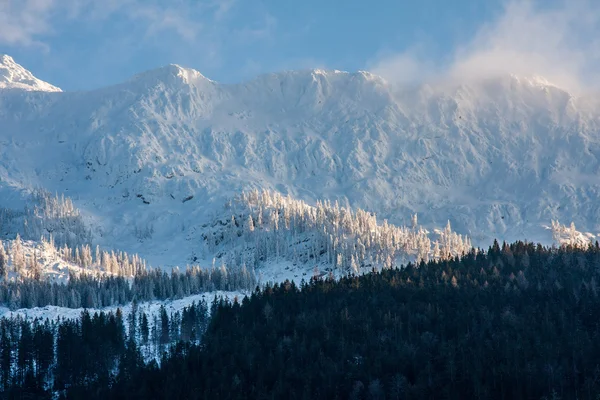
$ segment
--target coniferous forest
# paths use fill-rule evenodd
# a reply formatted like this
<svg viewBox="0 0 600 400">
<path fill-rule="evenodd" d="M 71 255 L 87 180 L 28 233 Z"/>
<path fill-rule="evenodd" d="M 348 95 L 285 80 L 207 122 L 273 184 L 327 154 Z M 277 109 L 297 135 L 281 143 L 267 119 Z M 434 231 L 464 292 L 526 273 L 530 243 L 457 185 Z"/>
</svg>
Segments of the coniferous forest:
<svg viewBox="0 0 600 400">
<path fill-rule="evenodd" d="M 192 295 L 221 290 L 233 291 L 238 290 L 251 290 L 257 286 L 257 280 L 255 274 L 244 267 L 235 269 L 228 269 L 223 265 L 218 268 L 187 267 L 184 271 L 174 270 L 169 274 L 158 269 L 153 269 L 140 272 L 130 279 L 120 276 L 94 276 L 88 275 L 72 276 L 65 284 L 33 279 L 23 279 L 19 281 L 0 281 L 0 306 L 5 306 L 11 309 L 41 307 L 49 305 L 72 308 L 98 308 L 128 304 L 133 301 L 142 301 L 178 299 Z"/>
<path fill-rule="evenodd" d="M 298 286 L 289 282 L 257 288 L 250 296 L 231 302 L 221 299 L 211 304 L 210 320 L 206 326 L 207 306 L 175 316 L 162 315 L 154 324 L 134 316 L 125 320 L 118 314 L 83 314 L 79 321 L 20 323 L 3 321 L 0 330 L 0 383 L 8 398 L 50 398 L 53 394 L 65 398 L 214 399 L 218 398 L 257 399 L 597 399 L 600 392 L 600 287 L 600 247 L 596 244 L 585 249 L 569 247 L 549 248 L 522 242 L 500 245 L 496 242 L 486 251 L 472 251 L 462 257 L 420 263 L 337 279 L 316 277 Z M 163 355 L 146 362 L 143 351 L 149 340 L 162 345 Z M 55 352 L 47 351 L 55 343 Z"/>
</svg>

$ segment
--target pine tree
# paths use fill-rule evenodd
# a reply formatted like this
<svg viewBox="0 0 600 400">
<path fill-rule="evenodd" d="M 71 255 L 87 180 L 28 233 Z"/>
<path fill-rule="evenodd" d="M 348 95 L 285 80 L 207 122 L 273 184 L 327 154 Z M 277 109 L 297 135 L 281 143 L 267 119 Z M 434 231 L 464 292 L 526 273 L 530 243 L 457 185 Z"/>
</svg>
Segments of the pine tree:
<svg viewBox="0 0 600 400">
<path fill-rule="evenodd" d="M 164 305 L 161 305 L 160 310 L 160 343 L 161 347 L 167 345 L 170 341 L 170 329 L 169 318 Z"/>
<path fill-rule="evenodd" d="M 9 327 L 7 326 L 9 322 L 6 320 L 0 320 L 0 382 L 3 388 L 7 389 L 11 378 L 12 352 L 12 341 L 8 331 Z"/>
<path fill-rule="evenodd" d="M 33 340 L 34 346 L 34 357 L 36 369 L 36 377 L 40 385 L 45 382 L 50 371 L 50 369 L 54 362 L 54 333 L 48 321 L 43 325 L 36 322 L 34 329 L 34 336 Z"/>
<path fill-rule="evenodd" d="M 247 223 L 246 224 L 248 232 L 250 233 L 254 232 L 255 228 L 254 222 L 251 214 L 249 214 L 247 219 Z"/>
<path fill-rule="evenodd" d="M 355 275 L 359 275 L 359 268 L 355 255 L 352 255 L 351 264 L 351 273 Z"/>
<path fill-rule="evenodd" d="M 28 372 L 33 371 L 34 351 L 33 338 L 30 323 L 24 320 L 21 325 L 21 334 L 18 346 L 17 369 L 20 382 L 24 382 L 25 376 Z"/>
<path fill-rule="evenodd" d="M 8 259 L 2 241 L 0 241 L 0 280 L 6 280 L 6 279 L 8 275 Z"/>
<path fill-rule="evenodd" d="M 133 341 L 137 341 L 137 318 L 138 304 L 136 299 L 134 299 L 131 304 L 131 311 L 128 317 L 129 331 L 129 338 L 135 340 Z"/>
<path fill-rule="evenodd" d="M 40 264 L 38 259 L 36 250 L 34 248 L 34 256 L 32 261 L 31 259 L 31 275 L 34 280 L 38 282 L 41 280 L 42 276 L 42 268 Z"/>
<path fill-rule="evenodd" d="M 17 233 L 16 237 L 12 244 L 11 254 L 12 258 L 14 271 L 18 275 L 22 275 L 25 265 L 25 261 L 22 244 L 21 239 L 19 234 Z"/>
<path fill-rule="evenodd" d="M 143 345 L 147 345 L 149 340 L 149 325 L 147 316 L 145 312 L 142 312 L 141 315 L 140 331 L 141 337 L 141 342 Z"/>
</svg>

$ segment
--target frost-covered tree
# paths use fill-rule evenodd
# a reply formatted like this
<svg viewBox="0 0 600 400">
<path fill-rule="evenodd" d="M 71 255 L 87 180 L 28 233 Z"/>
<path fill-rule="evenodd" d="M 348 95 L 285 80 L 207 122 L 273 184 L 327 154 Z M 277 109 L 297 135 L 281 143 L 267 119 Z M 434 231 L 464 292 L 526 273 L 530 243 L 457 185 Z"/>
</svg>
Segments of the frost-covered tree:
<svg viewBox="0 0 600 400">
<path fill-rule="evenodd" d="M 20 275 L 25 267 L 25 257 L 23 252 L 23 248 L 21 238 L 19 234 L 17 234 L 15 239 L 12 244 L 11 255 L 14 272 L 18 275 Z"/>
<path fill-rule="evenodd" d="M 428 231 L 417 225 L 416 214 L 412 218 L 412 228 L 396 226 L 384 221 L 378 223 L 376 215 L 360 209 L 354 210 L 329 201 L 319 201 L 313 206 L 276 192 L 256 190 L 244 193 L 227 204 L 232 215 L 215 226 L 215 230 L 204 235 L 205 244 L 208 252 L 219 253 L 228 265 L 245 262 L 255 268 L 267 261 L 284 259 L 297 263 L 326 263 L 345 274 L 354 271 L 355 267 L 368 271 L 373 266 L 385 267 L 404 264 L 410 261 L 444 259 L 461 255 L 471 250 L 470 240 L 453 232 L 449 223 L 444 230 L 437 232 L 438 238 L 433 242 Z M 246 221 L 242 228 L 238 221 Z"/>
<path fill-rule="evenodd" d="M 251 214 L 249 214 L 247 220 L 246 225 L 248 233 L 249 232 L 254 232 L 254 223 L 253 218 Z"/>
<path fill-rule="evenodd" d="M 358 275 L 360 271 L 359 272 L 359 267 L 357 261 L 356 262 L 356 257 L 357 256 L 353 255 L 351 261 L 351 273 L 355 275 Z"/>
<path fill-rule="evenodd" d="M 14 271 L 18 278 L 36 277 L 38 279 L 44 279 L 45 271 L 57 263 L 67 267 L 78 274 L 86 274 L 91 275 L 108 273 L 117 276 L 131 277 L 146 271 L 146 262 L 136 254 L 131 255 L 124 252 L 102 251 L 98 247 L 94 258 L 90 245 L 84 245 L 72 248 L 67 245 L 57 247 L 51 237 L 47 240 L 43 238 L 38 242 L 22 240 L 18 233 L 16 238 L 12 241 L 8 240 L 0 244 L 0 252 L 5 258 L 4 267 L 5 265 L 7 272 Z"/>
<path fill-rule="evenodd" d="M 5 280 L 7 280 L 6 279 L 8 275 L 8 258 L 6 252 L 4 248 L 4 244 L 0 240 L 0 279 Z"/>
<path fill-rule="evenodd" d="M 586 248 L 593 242 L 595 235 L 588 233 L 584 233 L 577 231 L 575 224 L 572 221 L 569 226 L 563 225 L 558 221 L 552 220 L 550 229 L 551 229 L 554 242 L 559 246 L 571 246 L 577 248 Z"/>
<path fill-rule="evenodd" d="M 40 281 L 42 278 L 42 268 L 39 262 L 39 260 L 37 256 L 37 253 L 34 248 L 33 258 L 30 258 L 29 261 L 30 265 L 29 269 L 31 272 L 31 277 L 36 281 Z"/>
<path fill-rule="evenodd" d="M 42 236 L 46 238 L 52 235 L 55 242 L 60 245 L 66 245 L 74 247 L 91 242 L 91 232 L 86 226 L 80 213 L 69 197 L 54 195 L 42 189 L 38 189 L 32 193 L 30 203 L 25 209 L 25 216 L 23 222 L 23 233 L 28 240 L 37 240 Z"/>
</svg>

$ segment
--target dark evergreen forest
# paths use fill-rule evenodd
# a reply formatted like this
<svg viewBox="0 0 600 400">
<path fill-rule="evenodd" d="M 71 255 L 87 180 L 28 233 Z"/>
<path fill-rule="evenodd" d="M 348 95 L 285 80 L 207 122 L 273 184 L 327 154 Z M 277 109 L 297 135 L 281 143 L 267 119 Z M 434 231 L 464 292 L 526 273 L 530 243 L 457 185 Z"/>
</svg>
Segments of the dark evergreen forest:
<svg viewBox="0 0 600 400">
<path fill-rule="evenodd" d="M 143 323 L 124 321 L 117 315 L 83 315 L 79 322 L 20 324 L 16 328 L 4 320 L 0 333 L 0 379 L 7 398 L 50 398 L 53 391 L 64 398 L 110 399 L 281 399 L 599 399 L 600 387 L 600 287 L 600 247 L 555 249 L 522 242 L 500 245 L 496 243 L 485 252 L 473 251 L 459 258 L 389 269 L 340 279 L 314 278 L 298 287 L 289 282 L 258 289 L 241 301 L 220 300 L 212 305 L 210 321 L 207 326 L 189 321 L 204 321 L 203 312 L 162 319 L 154 326 L 158 343 L 166 344 L 162 358 L 144 364 L 140 344 L 147 333 Z M 56 343 L 55 355 L 47 350 L 53 339 Z"/>
<path fill-rule="evenodd" d="M 24 399 L 35 398 L 46 399 L 55 398 L 55 394 L 65 398 L 82 398 L 92 387 L 108 388 L 118 380 L 124 380 L 143 367 L 145 359 L 152 359 L 167 355 L 169 347 L 176 345 L 198 344 L 208 324 L 208 305 L 203 301 L 184 308 L 182 312 L 168 313 L 162 305 L 157 316 L 150 316 L 137 308 L 137 303 L 133 303 L 131 313 L 125 318 L 120 309 L 113 313 L 96 312 L 92 314 L 85 309 L 78 320 L 63 319 L 58 321 L 41 320 L 27 321 L 20 318 L 0 319 L 0 393 L 6 398 Z"/>
<path fill-rule="evenodd" d="M 72 308 L 97 308 L 128 304 L 134 301 L 178 299 L 192 295 L 219 290 L 231 291 L 240 290 L 253 290 L 257 284 L 255 273 L 244 268 L 227 269 L 222 266 L 210 268 L 191 267 L 182 272 L 174 271 L 169 274 L 157 268 L 138 272 L 132 279 L 123 276 L 89 275 L 71 276 L 66 284 L 34 279 L 23 279 L 16 281 L 0 280 L 0 306 L 5 306 L 11 309 L 41 307 L 49 305 Z"/>
</svg>

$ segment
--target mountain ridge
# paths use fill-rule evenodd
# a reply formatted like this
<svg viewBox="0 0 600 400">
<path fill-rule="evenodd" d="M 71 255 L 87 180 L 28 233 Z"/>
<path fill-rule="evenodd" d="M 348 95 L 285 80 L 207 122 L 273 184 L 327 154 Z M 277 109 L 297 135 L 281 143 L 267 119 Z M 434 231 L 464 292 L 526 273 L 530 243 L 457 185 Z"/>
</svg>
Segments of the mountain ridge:
<svg viewBox="0 0 600 400">
<path fill-rule="evenodd" d="M 44 93 L 0 91 L 0 142 L 0 186 L 10 194 L 36 186 L 71 196 L 95 230 L 95 238 L 102 244 L 141 254 L 153 264 L 182 264 L 197 248 L 201 223 L 222 212 L 222 204 L 240 191 L 254 188 L 276 190 L 311 203 L 323 198 L 372 211 L 398 225 L 406 223 L 415 212 L 427 228 L 442 228 L 449 218 L 456 231 L 471 236 L 475 245 L 488 245 L 494 239 L 551 240 L 544 226 L 554 219 L 575 223 L 584 230 L 600 233 L 600 209 L 594 205 L 600 190 L 600 155 L 599 120 L 595 97 L 579 97 L 543 81 L 512 76 L 474 82 L 416 86 L 399 88 L 370 73 L 308 70 L 263 75 L 243 83 L 219 84 L 190 69 L 172 65 L 147 72 L 116 85 L 85 92 Z M 135 238 L 134 232 L 151 227 L 154 233 L 152 238 Z"/>
<path fill-rule="evenodd" d="M 188 84 L 196 80 L 205 81 L 222 86 L 244 86 L 256 81 L 261 82 L 274 78 L 282 79 L 297 76 L 310 76 L 314 78 L 318 76 L 327 77 L 344 77 L 352 79 L 361 78 L 401 89 L 413 87 L 415 85 L 392 85 L 383 77 L 366 70 L 349 71 L 334 69 L 313 68 L 293 69 L 288 69 L 277 72 L 270 72 L 262 73 L 252 78 L 237 83 L 223 83 L 210 79 L 194 68 L 185 67 L 175 63 L 171 63 L 156 68 L 145 70 L 121 81 L 100 88 L 84 90 L 81 92 L 91 92 L 138 81 L 145 78 L 150 79 L 177 77 Z M 500 82 L 511 81 L 525 83 L 531 86 L 554 88 L 568 92 L 568 90 L 552 83 L 543 76 L 535 74 L 529 76 L 508 73 L 501 75 L 496 75 L 492 77 L 460 80 L 444 84 L 439 80 L 433 84 L 440 87 L 455 87 L 468 82 L 479 84 L 489 82 Z M 31 72 L 16 62 L 10 55 L 0 53 L 0 67 L 15 73 L 18 72 L 26 76 L 31 80 L 48 86 L 48 90 L 39 91 L 58 91 L 68 93 L 59 88 L 34 76 Z M 426 82 L 421 84 L 414 84 L 421 87 L 429 87 L 431 82 Z M 0 86 L 0 90 L 10 88 Z"/>
</svg>

